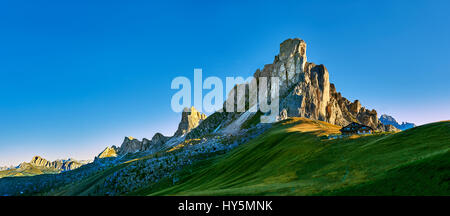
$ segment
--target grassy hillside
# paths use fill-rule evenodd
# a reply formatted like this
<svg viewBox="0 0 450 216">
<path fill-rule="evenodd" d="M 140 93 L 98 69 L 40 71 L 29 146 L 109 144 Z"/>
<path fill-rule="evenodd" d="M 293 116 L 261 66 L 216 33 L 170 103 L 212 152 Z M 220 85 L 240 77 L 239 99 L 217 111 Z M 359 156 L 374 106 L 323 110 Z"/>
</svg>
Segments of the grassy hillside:
<svg viewBox="0 0 450 216">
<path fill-rule="evenodd" d="M 0 178 L 7 177 L 13 177 L 28 176 L 32 176 L 44 174 L 50 174 L 59 173 L 59 170 L 51 168 L 37 167 L 34 166 L 30 164 L 24 164 L 22 168 L 17 168 L 6 170 L 0 171 Z"/>
<path fill-rule="evenodd" d="M 449 181 L 450 177 L 449 155 L 450 143 L 450 121 L 433 123 L 397 133 L 387 133 L 328 140 L 326 135 L 338 132 L 339 127 L 323 122 L 310 120 L 302 118 L 294 118 L 276 124 L 272 129 L 256 139 L 212 160 L 197 163 L 179 173 L 180 180 L 175 186 L 167 180 L 138 191 L 132 195 L 349 195 L 418 195 L 437 194 L 450 195 Z"/>
<path fill-rule="evenodd" d="M 143 158 L 132 159 L 114 166 L 108 168 L 72 184 L 67 185 L 52 192 L 46 194 L 44 195 L 65 196 L 85 196 L 89 195 L 94 191 L 96 186 L 100 184 L 104 183 L 104 180 L 115 172 L 125 168 L 135 161 L 145 159 L 150 157 L 141 157 Z"/>
</svg>

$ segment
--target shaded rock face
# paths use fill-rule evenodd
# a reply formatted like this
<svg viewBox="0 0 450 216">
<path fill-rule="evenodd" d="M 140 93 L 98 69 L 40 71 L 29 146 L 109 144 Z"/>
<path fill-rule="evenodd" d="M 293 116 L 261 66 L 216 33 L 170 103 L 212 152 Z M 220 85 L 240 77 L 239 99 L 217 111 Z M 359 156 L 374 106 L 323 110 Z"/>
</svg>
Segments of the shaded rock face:
<svg viewBox="0 0 450 216">
<path fill-rule="evenodd" d="M 121 146 L 116 150 L 117 154 L 117 155 L 121 155 L 129 153 L 134 153 L 142 151 L 156 151 L 161 149 L 164 145 L 171 137 L 167 137 L 163 135 L 160 133 L 156 133 L 151 140 L 149 140 L 145 138 L 141 141 L 132 137 L 125 137 L 125 138 Z M 109 148 L 108 146 L 108 148 L 103 151 L 105 152 Z M 111 147 L 111 148 L 115 148 L 115 146 Z M 110 148 L 109 150 L 112 152 Z"/>
<path fill-rule="evenodd" d="M 134 153 L 142 150 L 143 146 L 142 142 L 132 137 L 125 137 L 123 142 L 117 152 L 119 154 L 121 154 Z"/>
<path fill-rule="evenodd" d="M 303 72 L 298 72 L 299 82 L 289 87 L 291 91 L 286 93 L 280 92 L 280 111 L 281 109 L 280 119 L 297 116 L 326 121 L 327 117 L 327 106 L 330 100 L 330 86 L 328 72 L 324 65 L 316 65 L 312 63 L 307 63 Z"/>
<path fill-rule="evenodd" d="M 171 137 L 167 137 L 160 133 L 156 133 L 152 138 L 151 140 L 146 139 L 144 138 L 142 142 L 143 142 L 143 150 L 146 151 L 157 151 L 161 149 L 164 145 Z"/>
<path fill-rule="evenodd" d="M 191 132 L 186 135 L 186 139 L 200 138 L 205 135 L 208 134 L 212 134 L 216 133 L 222 129 L 232 121 L 237 115 L 238 117 L 237 113 L 219 112 L 215 112 L 209 116 L 203 121 L 199 125 L 198 127 L 194 128 Z"/>
<path fill-rule="evenodd" d="M 116 146 L 111 146 L 113 147 L 108 147 L 103 150 L 97 157 L 98 158 L 104 158 L 113 157 L 117 157 L 117 152 L 118 150 Z"/>
<path fill-rule="evenodd" d="M 391 125 L 399 129 L 400 130 L 404 130 L 412 128 L 416 126 L 414 123 L 404 122 L 401 123 L 403 124 L 400 124 L 391 116 L 384 114 L 382 115 L 381 115 L 379 119 L 380 121 L 381 122 L 386 125 Z"/>
<path fill-rule="evenodd" d="M 329 117 L 325 121 L 338 125 L 343 126 L 351 122 L 358 122 L 362 124 L 367 125 L 377 130 L 384 131 L 384 127 L 382 123 L 378 121 L 377 115 L 377 111 L 372 109 L 372 110 L 367 109 L 361 106 L 360 102 L 357 100 L 351 102 L 344 97 L 342 97 L 341 93 L 337 92 L 333 84 L 330 84 L 330 92 L 331 98 L 329 104 L 330 107 L 332 107 L 327 114 Z"/>
<path fill-rule="evenodd" d="M 343 126 L 347 125 L 352 122 L 358 122 L 379 130 L 384 130 L 382 123 L 378 120 L 376 111 L 367 109 L 357 100 L 350 102 L 337 91 L 334 84 L 330 83 L 328 69 L 323 65 L 318 65 L 306 61 L 306 43 L 300 39 L 289 39 L 280 44 L 280 54 L 276 56 L 273 63 L 264 66 L 263 70 L 257 70 L 254 75 L 255 78 L 264 77 L 280 77 L 280 112 L 277 120 L 282 120 L 289 117 L 304 117 L 316 120 L 325 121 L 336 125 Z"/>
<path fill-rule="evenodd" d="M 39 156 L 34 156 L 30 162 L 28 163 L 24 163 L 20 164 L 19 169 L 21 168 L 25 168 L 30 165 L 32 165 L 36 167 L 51 168 L 58 170 L 65 171 L 67 171 L 75 169 L 80 167 L 86 163 L 83 163 L 72 159 L 64 160 L 56 160 L 52 162 L 49 161 Z"/>
<path fill-rule="evenodd" d="M 52 162 L 53 164 L 53 168 L 55 168 L 59 170 L 66 171 L 73 170 L 78 168 L 85 164 L 71 159 L 68 161 L 61 160 Z"/>
<path fill-rule="evenodd" d="M 189 108 L 186 108 L 183 110 L 181 122 L 180 122 L 177 130 L 174 135 L 175 136 L 177 137 L 186 135 L 188 133 L 193 129 L 197 127 L 201 122 L 207 118 L 207 116 L 206 115 L 199 112 L 193 107 Z"/>
</svg>

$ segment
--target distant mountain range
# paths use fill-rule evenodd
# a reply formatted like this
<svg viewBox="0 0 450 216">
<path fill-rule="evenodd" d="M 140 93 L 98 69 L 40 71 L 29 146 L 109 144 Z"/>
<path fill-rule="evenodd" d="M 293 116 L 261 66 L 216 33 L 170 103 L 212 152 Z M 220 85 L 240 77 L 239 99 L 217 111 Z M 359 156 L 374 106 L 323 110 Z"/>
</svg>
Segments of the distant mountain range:
<svg viewBox="0 0 450 216">
<path fill-rule="evenodd" d="M 92 162 L 88 160 L 84 160 L 78 161 L 71 158 L 65 160 L 61 160 L 49 161 L 39 156 L 34 156 L 30 162 L 23 162 L 15 167 L 4 167 L 0 168 L 0 178 L 4 177 L 13 176 L 30 176 L 42 174 L 60 173 L 61 172 L 73 170 L 78 168 L 86 164 Z"/>
<path fill-rule="evenodd" d="M 397 128 L 397 129 L 404 130 L 409 129 L 417 126 L 413 123 L 406 122 L 402 122 L 402 124 L 399 124 L 393 117 L 386 114 L 382 114 L 379 119 L 381 123 L 382 123 L 385 125 L 391 125 Z"/>
</svg>

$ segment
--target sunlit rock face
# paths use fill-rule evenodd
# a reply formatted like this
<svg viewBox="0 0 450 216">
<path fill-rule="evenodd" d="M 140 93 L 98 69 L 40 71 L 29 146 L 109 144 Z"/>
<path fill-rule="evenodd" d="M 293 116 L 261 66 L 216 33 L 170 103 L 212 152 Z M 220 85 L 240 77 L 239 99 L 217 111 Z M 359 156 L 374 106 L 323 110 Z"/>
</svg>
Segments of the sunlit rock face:
<svg viewBox="0 0 450 216">
<path fill-rule="evenodd" d="M 180 122 L 177 130 L 174 135 L 174 136 L 178 137 L 179 136 L 183 136 L 190 132 L 190 131 L 198 126 L 202 121 L 206 119 L 207 116 L 204 114 L 199 112 L 194 108 L 196 107 L 192 107 L 190 108 L 186 108 L 183 110 L 181 122 Z"/>
<path fill-rule="evenodd" d="M 39 156 L 34 156 L 30 162 L 30 164 L 37 166 L 46 167 L 50 167 L 51 165 L 51 163 L 45 159 Z"/>
<path fill-rule="evenodd" d="M 34 156 L 30 162 L 28 163 L 22 163 L 19 167 L 19 168 L 23 168 L 28 166 L 31 165 L 36 167 L 45 168 L 51 168 L 57 170 L 66 171 L 76 169 L 80 167 L 86 163 L 83 163 L 72 159 L 62 160 L 56 160 L 52 162 L 49 161 L 39 156 Z"/>
<path fill-rule="evenodd" d="M 111 146 L 113 147 L 108 147 L 103 150 L 97 157 L 98 158 L 102 158 L 117 157 L 117 150 L 118 150 L 116 146 Z"/>
</svg>

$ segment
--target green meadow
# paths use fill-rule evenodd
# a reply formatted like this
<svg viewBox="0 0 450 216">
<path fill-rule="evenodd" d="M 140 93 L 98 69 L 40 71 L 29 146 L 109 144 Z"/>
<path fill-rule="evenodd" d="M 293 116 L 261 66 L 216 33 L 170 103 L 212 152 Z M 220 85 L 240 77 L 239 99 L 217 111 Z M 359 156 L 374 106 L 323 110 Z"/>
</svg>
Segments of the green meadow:
<svg viewBox="0 0 450 216">
<path fill-rule="evenodd" d="M 331 139 L 326 136 L 338 132 L 339 127 L 324 122 L 310 120 L 302 118 L 294 118 L 275 124 L 273 128 L 259 137 L 247 143 L 240 146 L 227 154 L 218 156 L 210 160 L 197 163 L 178 173 L 180 181 L 175 185 L 168 179 L 133 193 L 129 195 L 450 195 L 450 125 L 449 121 L 439 122 L 421 126 L 398 133 L 387 133 Z"/>
</svg>

